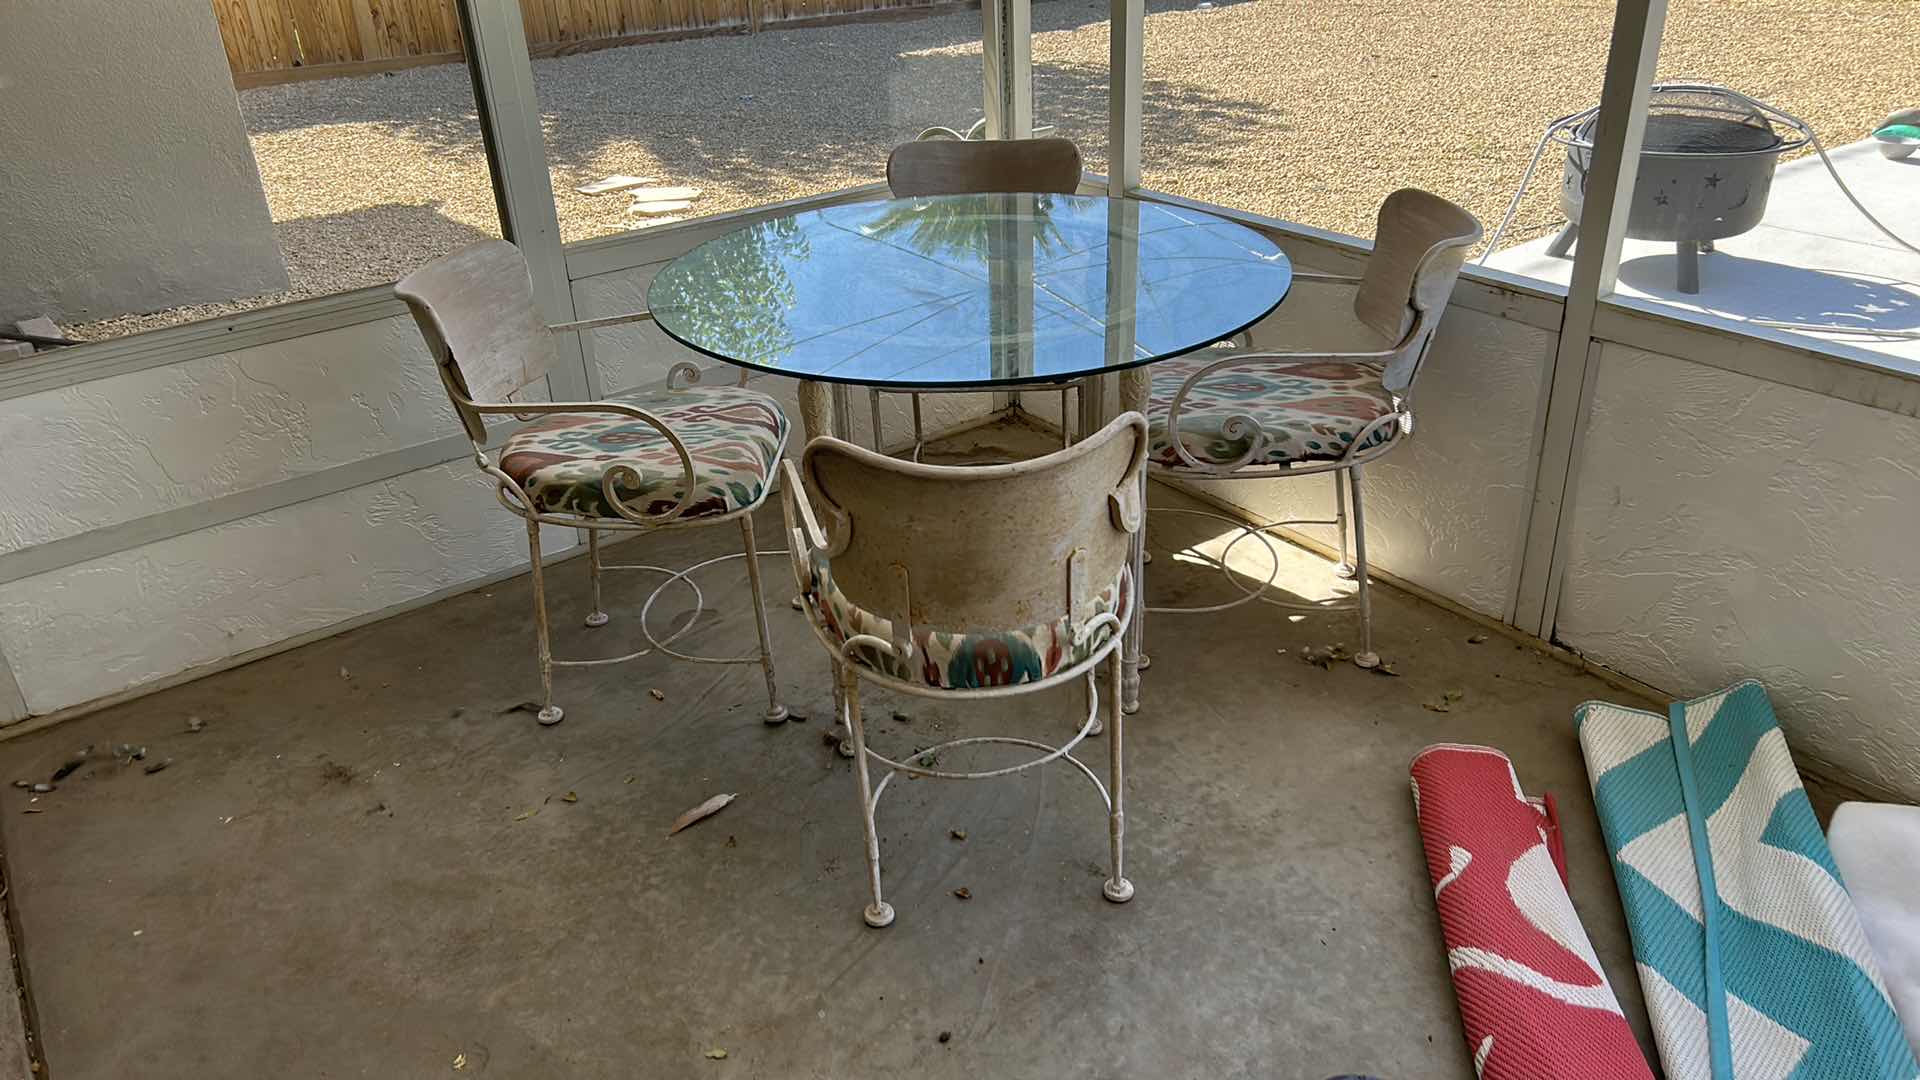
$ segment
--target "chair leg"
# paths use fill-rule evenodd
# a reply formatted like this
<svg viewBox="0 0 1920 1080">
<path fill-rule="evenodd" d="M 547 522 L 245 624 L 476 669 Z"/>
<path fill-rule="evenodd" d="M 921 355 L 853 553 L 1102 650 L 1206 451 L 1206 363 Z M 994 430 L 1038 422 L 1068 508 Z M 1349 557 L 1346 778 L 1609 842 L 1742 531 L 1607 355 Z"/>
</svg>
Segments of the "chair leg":
<svg viewBox="0 0 1920 1080">
<path fill-rule="evenodd" d="M 858 677 L 848 665 L 837 665 L 845 718 L 851 732 L 854 749 L 854 766 L 861 809 L 869 887 L 873 901 L 863 912 L 864 921 L 871 927 L 881 928 L 891 924 L 896 916 L 893 907 L 883 900 L 881 881 L 880 857 L 871 786 L 858 691 Z"/>
<path fill-rule="evenodd" d="M 539 522 L 529 519 L 527 523 L 531 568 L 531 581 L 535 612 L 537 645 L 543 695 L 542 706 L 536 717 L 539 724 L 549 726 L 559 723 L 564 717 L 564 710 L 553 702 L 553 667 L 544 584 Z"/>
<path fill-rule="evenodd" d="M 788 709 L 779 702 L 767 614 L 765 606 L 758 553 L 751 514 L 744 514 L 739 518 L 760 647 L 760 659 L 766 681 L 768 708 L 762 719 L 769 725 L 780 724 L 788 719 Z"/>
<path fill-rule="evenodd" d="M 1110 799 L 1109 825 L 1111 872 L 1101 889 L 1104 897 L 1113 903 L 1125 903 L 1134 896 L 1134 887 L 1124 874 L 1124 839 L 1125 825 L 1124 802 L 1124 774 L 1122 740 L 1125 711 L 1120 700 L 1122 660 L 1118 649 L 1107 660 L 1108 680 L 1108 730 L 1110 762 L 1109 775 Z"/>
<path fill-rule="evenodd" d="M 1068 408 L 1068 399 L 1074 388 L 1072 383 L 1060 389 L 1060 402 L 1061 434 L 1062 450 L 1071 447 L 1073 440 L 1072 416 Z"/>
<path fill-rule="evenodd" d="M 602 602 L 602 567 L 599 542 L 599 530 L 587 528 L 592 609 L 583 622 L 588 628 L 596 628 L 606 625 L 609 619 Z"/>
<path fill-rule="evenodd" d="M 869 393 L 872 424 L 872 448 L 879 453 L 885 453 L 882 416 L 882 398 L 881 391 L 876 388 L 870 388 Z"/>
<path fill-rule="evenodd" d="M 921 395 L 913 392 L 910 396 L 913 436 L 913 444 L 909 459 L 918 462 L 921 458 L 924 446 L 924 431 L 921 404 Z"/>
<path fill-rule="evenodd" d="M 1336 576 L 1345 579 L 1351 579 L 1354 575 L 1354 567 L 1349 556 L 1349 525 L 1347 492 L 1345 480 L 1336 470 L 1334 477 L 1334 490 L 1336 498 L 1336 522 L 1338 538 L 1339 563 L 1335 570 Z"/>
<path fill-rule="evenodd" d="M 1349 470 L 1352 492 L 1357 591 L 1357 606 L 1360 618 L 1361 649 L 1354 659 L 1363 667 L 1376 667 L 1379 661 L 1373 647 L 1369 585 L 1362 489 L 1362 466 L 1356 465 Z"/>
<path fill-rule="evenodd" d="M 851 730 L 846 720 L 845 687 L 843 679 L 843 666 L 838 660 L 830 660 L 830 670 L 832 681 L 832 696 L 834 733 L 838 738 L 838 751 L 841 757 L 852 759 L 855 755 L 854 743 Z"/>
</svg>

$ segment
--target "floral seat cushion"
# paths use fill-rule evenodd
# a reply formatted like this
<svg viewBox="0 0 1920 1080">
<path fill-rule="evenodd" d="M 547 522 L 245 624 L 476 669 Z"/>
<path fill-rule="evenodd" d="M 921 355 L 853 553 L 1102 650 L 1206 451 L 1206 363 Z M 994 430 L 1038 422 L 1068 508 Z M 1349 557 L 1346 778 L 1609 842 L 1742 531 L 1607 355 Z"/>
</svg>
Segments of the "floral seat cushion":
<svg viewBox="0 0 1920 1080">
<path fill-rule="evenodd" d="M 1371 422 L 1396 410 L 1395 401 L 1375 369 L 1350 361 L 1312 361 L 1224 368 L 1202 377 L 1183 403 L 1179 421 L 1180 439 L 1193 457 L 1205 463 L 1235 461 L 1252 449 L 1245 466 L 1340 459 Z M 1205 351 L 1156 363 L 1151 369 L 1149 461 L 1173 468 L 1187 467 L 1168 435 L 1170 408 L 1184 381 L 1205 367 L 1233 354 Z M 1256 420 L 1259 433 L 1228 433 L 1230 419 L 1243 416 Z M 1368 437 L 1368 447 L 1389 440 L 1395 425 L 1382 425 Z"/>
<path fill-rule="evenodd" d="M 604 497 L 603 479 L 614 465 L 631 466 L 639 475 L 639 483 L 620 483 L 618 498 L 632 511 L 654 514 L 670 511 L 684 495 L 685 468 L 672 444 L 647 422 L 614 414 L 570 413 L 543 416 L 507 440 L 499 467 L 526 490 L 539 511 L 593 517 L 619 517 Z M 693 387 L 673 390 L 647 390 L 607 399 L 647 410 L 669 425 L 685 444 L 693 463 L 695 494 L 683 517 L 717 516 L 757 505 L 763 498 L 788 432 L 788 421 L 777 403 L 767 395 L 741 387 Z"/>
<path fill-rule="evenodd" d="M 1124 622 L 1130 602 L 1124 573 L 1098 595 L 1093 613 L 1080 625 L 1071 625 L 1065 616 L 1051 623 L 995 631 L 950 632 L 915 627 L 913 656 L 903 661 L 880 649 L 858 646 L 849 654 L 853 661 L 895 679 L 941 689 L 964 690 L 1037 682 L 1085 661 L 1116 635 L 1113 622 L 1098 626 L 1077 643 L 1080 629 L 1109 612 Z M 811 579 L 804 595 L 813 615 L 836 645 L 863 633 L 893 641 L 892 622 L 854 604 L 833 582 L 828 562 L 817 557 L 811 563 Z"/>
</svg>

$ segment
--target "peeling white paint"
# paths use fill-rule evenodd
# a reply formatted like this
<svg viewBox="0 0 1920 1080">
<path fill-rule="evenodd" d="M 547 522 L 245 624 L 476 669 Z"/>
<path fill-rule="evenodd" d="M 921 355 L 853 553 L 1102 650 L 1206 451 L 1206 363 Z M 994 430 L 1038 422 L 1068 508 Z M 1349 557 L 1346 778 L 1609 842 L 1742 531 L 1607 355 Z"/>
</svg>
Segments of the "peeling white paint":
<svg viewBox="0 0 1920 1080">
<path fill-rule="evenodd" d="M 1693 696 L 1752 675 L 1767 685 L 1791 743 L 1840 768 L 1910 797 L 1920 797 L 1920 667 L 1913 660 L 1920 637 L 1920 546 L 1920 421 L 1656 354 L 1609 345 L 1603 353 L 1573 507 L 1571 543 L 1556 636 L 1601 663 L 1674 693 Z"/>
</svg>

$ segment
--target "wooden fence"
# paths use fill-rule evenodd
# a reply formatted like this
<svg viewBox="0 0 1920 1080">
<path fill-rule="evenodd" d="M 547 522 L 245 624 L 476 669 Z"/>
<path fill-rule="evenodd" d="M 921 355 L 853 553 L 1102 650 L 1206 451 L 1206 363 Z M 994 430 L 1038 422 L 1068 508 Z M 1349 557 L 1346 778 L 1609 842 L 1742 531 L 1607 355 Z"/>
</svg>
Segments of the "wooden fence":
<svg viewBox="0 0 1920 1080">
<path fill-rule="evenodd" d="M 461 34 L 453 0 L 212 0 L 235 83 L 240 88 L 311 78 L 369 73 L 462 59 Z M 767 24 L 952 7 L 954 0 L 519 0 L 531 53 L 539 58 L 596 48 L 717 32 L 747 32 Z"/>
</svg>

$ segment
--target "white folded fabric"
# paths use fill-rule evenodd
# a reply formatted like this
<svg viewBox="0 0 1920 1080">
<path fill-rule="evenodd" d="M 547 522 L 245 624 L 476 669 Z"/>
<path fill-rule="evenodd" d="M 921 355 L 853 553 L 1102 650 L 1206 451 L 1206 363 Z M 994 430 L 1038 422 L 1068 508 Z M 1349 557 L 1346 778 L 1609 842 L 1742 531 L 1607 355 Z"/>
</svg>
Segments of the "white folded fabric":
<svg viewBox="0 0 1920 1080">
<path fill-rule="evenodd" d="M 1920 806 L 1849 802 L 1839 806 L 1830 824 L 1828 840 L 1832 855 L 1855 905 L 1866 937 L 1874 952 L 1892 1002 L 1916 1056 L 1920 1056 Z"/>
</svg>

